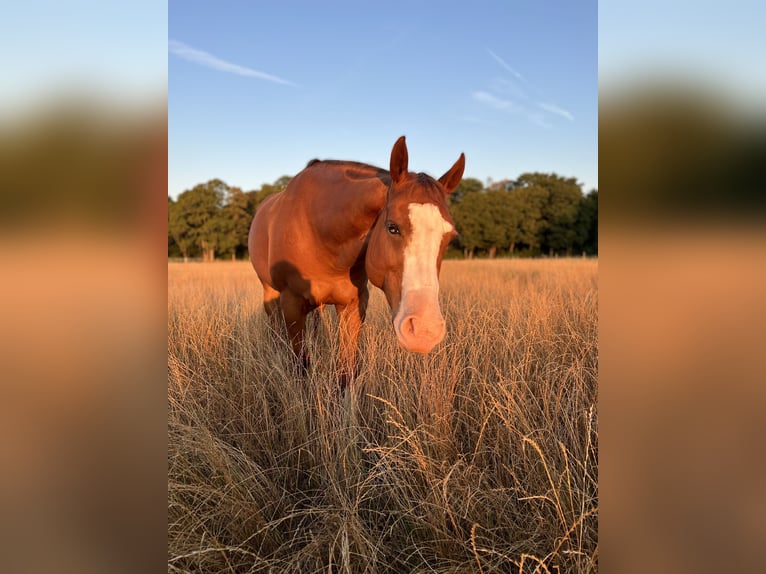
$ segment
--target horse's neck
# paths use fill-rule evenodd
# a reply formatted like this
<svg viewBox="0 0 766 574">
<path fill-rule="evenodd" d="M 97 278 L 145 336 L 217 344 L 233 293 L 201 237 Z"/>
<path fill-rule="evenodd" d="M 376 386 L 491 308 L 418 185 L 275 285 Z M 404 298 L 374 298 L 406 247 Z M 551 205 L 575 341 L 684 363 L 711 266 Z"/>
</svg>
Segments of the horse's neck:
<svg viewBox="0 0 766 574">
<path fill-rule="evenodd" d="M 327 196 L 314 212 L 314 230 L 319 248 L 315 255 L 318 259 L 326 257 L 329 264 L 338 269 L 349 269 L 358 264 L 365 250 L 369 236 L 380 212 L 385 208 L 387 187 L 378 180 L 366 180 L 359 182 L 355 182 L 327 192 Z"/>
<path fill-rule="evenodd" d="M 328 190 L 328 196 L 319 200 L 322 204 L 316 210 L 318 230 L 322 236 L 335 238 L 340 241 L 357 239 L 361 234 L 365 234 L 370 231 L 378 215 L 385 206 L 387 194 L 387 188 L 380 180 L 374 178 L 346 184 L 339 188 Z"/>
</svg>

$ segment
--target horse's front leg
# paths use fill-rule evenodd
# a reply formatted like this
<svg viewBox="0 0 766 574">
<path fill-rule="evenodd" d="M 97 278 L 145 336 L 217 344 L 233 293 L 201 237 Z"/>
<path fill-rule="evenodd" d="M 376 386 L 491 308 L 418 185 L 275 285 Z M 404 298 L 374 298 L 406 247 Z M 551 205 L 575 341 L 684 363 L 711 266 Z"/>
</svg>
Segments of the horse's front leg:
<svg viewBox="0 0 766 574">
<path fill-rule="evenodd" d="M 340 349 L 339 366 L 340 370 L 339 375 L 341 387 L 345 388 L 357 375 L 357 358 L 358 340 L 362 325 L 365 319 L 367 303 L 367 296 L 360 294 L 360 298 L 345 305 L 335 305 L 339 320 Z"/>
<path fill-rule="evenodd" d="M 308 368 L 309 362 L 309 356 L 304 344 L 304 336 L 307 311 L 305 300 L 299 295 L 297 295 L 288 290 L 280 292 L 280 303 L 293 352 L 300 360 L 304 370 Z"/>
</svg>

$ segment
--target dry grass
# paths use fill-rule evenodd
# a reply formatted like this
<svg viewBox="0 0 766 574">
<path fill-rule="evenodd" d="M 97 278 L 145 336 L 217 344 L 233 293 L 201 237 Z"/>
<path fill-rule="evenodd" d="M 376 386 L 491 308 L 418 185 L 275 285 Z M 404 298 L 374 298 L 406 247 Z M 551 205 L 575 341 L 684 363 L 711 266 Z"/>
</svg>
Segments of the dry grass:
<svg viewBox="0 0 766 574">
<path fill-rule="evenodd" d="M 335 373 L 336 320 L 332 309 L 310 322 L 313 363 L 306 375 L 299 375 L 283 339 L 271 332 L 260 305 L 260 286 L 249 263 L 169 264 L 169 503 L 168 546 L 169 572 L 541 572 L 597 572 L 597 262 L 565 260 L 444 262 L 442 273 L 442 307 L 448 322 L 448 338 L 429 356 L 409 355 L 397 348 L 385 298 L 375 289 L 362 338 L 359 382 L 347 396 L 338 396 Z"/>
</svg>

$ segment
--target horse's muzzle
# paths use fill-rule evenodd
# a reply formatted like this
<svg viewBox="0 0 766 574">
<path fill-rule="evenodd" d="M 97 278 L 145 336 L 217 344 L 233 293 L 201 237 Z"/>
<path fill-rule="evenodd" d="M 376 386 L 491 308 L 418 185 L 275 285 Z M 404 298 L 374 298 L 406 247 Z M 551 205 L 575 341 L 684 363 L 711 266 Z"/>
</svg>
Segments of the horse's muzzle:
<svg viewBox="0 0 766 574">
<path fill-rule="evenodd" d="M 430 290 L 419 290 L 405 294 L 394 320 L 394 327 L 400 346 L 408 351 L 425 354 L 430 352 L 435 346 L 443 340 L 446 332 L 446 326 L 438 304 L 438 292 Z"/>
</svg>

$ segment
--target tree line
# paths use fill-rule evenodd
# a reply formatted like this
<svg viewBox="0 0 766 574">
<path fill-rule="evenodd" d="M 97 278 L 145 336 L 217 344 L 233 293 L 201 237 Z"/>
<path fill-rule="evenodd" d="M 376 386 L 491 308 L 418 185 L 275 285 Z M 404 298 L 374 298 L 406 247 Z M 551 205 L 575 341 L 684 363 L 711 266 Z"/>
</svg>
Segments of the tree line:
<svg viewBox="0 0 766 574">
<path fill-rule="evenodd" d="M 458 256 L 461 252 L 464 257 L 508 255 L 513 256 L 595 255 L 598 251 L 598 192 L 594 189 L 584 195 L 580 184 L 573 178 L 564 178 L 556 174 L 524 173 L 516 179 L 484 184 L 475 178 L 464 178 L 448 199 L 458 235 L 450 246 L 449 256 Z M 247 238 L 253 214 L 265 198 L 286 188 L 292 177 L 284 176 L 273 183 L 262 185 L 260 189 L 248 191 L 228 185 L 217 178 L 182 192 L 176 200 L 168 196 L 168 257 L 199 258 L 210 262 L 217 257 L 234 259 L 247 257 Z"/>
<path fill-rule="evenodd" d="M 575 178 L 565 178 L 554 174 L 524 173 L 515 180 L 505 180 L 485 187 L 478 179 L 465 178 L 450 196 L 450 211 L 459 234 L 456 247 L 462 249 L 464 256 L 471 259 L 476 253 L 486 254 L 490 259 L 500 253 L 523 256 L 588 254 L 595 255 L 598 251 L 598 192 L 594 189 L 584 196 L 580 185 Z"/>
</svg>

